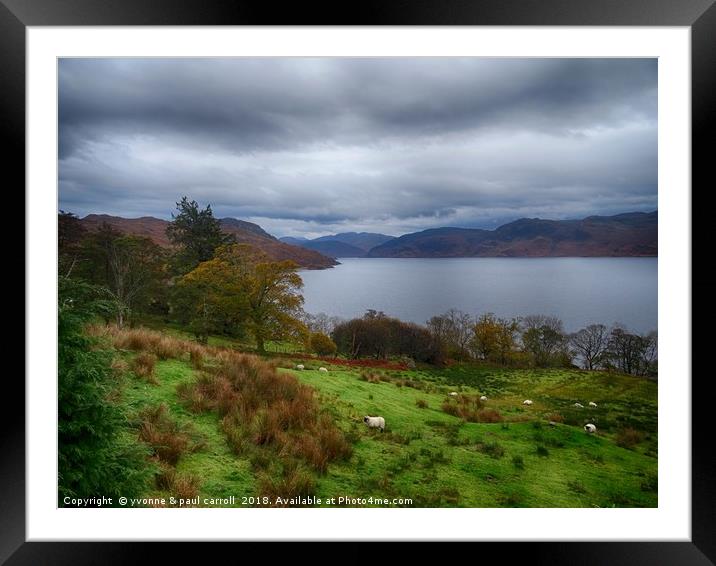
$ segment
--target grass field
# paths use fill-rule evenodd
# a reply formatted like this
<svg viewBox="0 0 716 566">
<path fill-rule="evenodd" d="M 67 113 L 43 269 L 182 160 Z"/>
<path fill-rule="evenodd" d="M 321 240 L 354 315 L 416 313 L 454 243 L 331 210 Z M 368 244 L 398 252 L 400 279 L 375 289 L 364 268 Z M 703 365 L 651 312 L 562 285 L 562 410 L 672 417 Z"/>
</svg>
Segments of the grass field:
<svg viewBox="0 0 716 566">
<path fill-rule="evenodd" d="M 296 360 L 281 358 L 277 372 L 290 375 L 314 389 L 320 412 L 329 416 L 353 447 L 350 459 L 332 461 L 325 472 L 303 469 L 311 493 L 323 500 L 338 497 L 390 500 L 389 506 L 442 507 L 653 507 L 657 505 L 657 385 L 653 381 L 610 373 L 557 369 L 503 369 L 464 365 L 396 371 L 330 366 L 328 373 L 317 371 L 325 362 L 300 359 L 307 369 L 294 370 Z M 147 410 L 165 405 L 167 418 L 187 441 L 172 469 L 172 482 L 163 481 L 159 473 L 156 484 L 148 488 L 147 496 L 169 496 L 174 493 L 202 499 L 235 497 L 234 502 L 214 501 L 215 506 L 245 506 L 242 498 L 259 496 L 267 476 L 281 474 L 288 461 L 272 447 L 256 446 L 238 454 L 228 443 L 220 414 L 214 410 L 192 412 L 176 391 L 195 382 L 202 372 L 186 353 L 155 361 L 149 378 L 141 375 L 136 352 L 118 349 L 120 364 L 118 398 L 127 416 L 128 433 L 137 435 Z M 444 411 L 444 403 L 457 405 L 462 398 L 474 399 L 483 394 L 489 398 L 478 406 L 496 416 L 500 422 L 468 422 Z M 386 419 L 386 432 L 369 429 L 361 422 L 364 415 L 380 415 Z M 582 427 L 588 421 L 599 428 L 594 436 L 586 433 Z M 523 399 L 532 399 L 534 405 L 522 406 Z M 597 408 L 588 407 L 589 400 L 597 403 Z M 349 506 L 371 505 L 370 501 Z M 586 407 L 574 408 L 575 401 Z"/>
</svg>

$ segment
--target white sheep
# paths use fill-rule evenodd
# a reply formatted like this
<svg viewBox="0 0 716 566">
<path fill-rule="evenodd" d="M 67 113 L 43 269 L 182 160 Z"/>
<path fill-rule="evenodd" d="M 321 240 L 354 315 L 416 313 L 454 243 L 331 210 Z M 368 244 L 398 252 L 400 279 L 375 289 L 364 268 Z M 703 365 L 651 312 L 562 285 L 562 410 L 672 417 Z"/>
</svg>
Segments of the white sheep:
<svg viewBox="0 0 716 566">
<path fill-rule="evenodd" d="M 584 426 L 584 430 L 588 433 L 595 433 L 596 431 L 596 426 L 593 424 L 589 423 L 585 425 Z"/>
<path fill-rule="evenodd" d="M 575 404 L 574 402 L 574 407 L 577 408 L 584 408 L 584 406 L 580 403 L 576 402 Z"/>
<path fill-rule="evenodd" d="M 450 392 L 448 395 L 452 397 L 457 397 L 458 395 L 458 393 L 456 392 Z"/>
<path fill-rule="evenodd" d="M 487 401 L 487 396 L 483 395 L 480 397 L 480 401 Z"/>
<path fill-rule="evenodd" d="M 385 424 L 385 418 L 378 416 L 365 416 L 362 421 L 370 428 L 379 428 L 381 432 L 384 432 Z"/>
<path fill-rule="evenodd" d="M 326 373 L 328 372 L 327 368 L 323 367 L 320 367 L 319 370 L 319 372 L 326 372 Z"/>
<path fill-rule="evenodd" d="M 523 405 L 532 405 L 533 403 L 533 401 L 528 399 L 523 401 Z"/>
<path fill-rule="evenodd" d="M 306 367 L 302 364 L 297 364 L 295 367 L 296 370 L 304 370 L 305 368 Z"/>
<path fill-rule="evenodd" d="M 598 405 L 594 402 L 590 401 L 589 404 L 590 407 L 592 407 L 596 408 L 597 406 Z"/>
</svg>

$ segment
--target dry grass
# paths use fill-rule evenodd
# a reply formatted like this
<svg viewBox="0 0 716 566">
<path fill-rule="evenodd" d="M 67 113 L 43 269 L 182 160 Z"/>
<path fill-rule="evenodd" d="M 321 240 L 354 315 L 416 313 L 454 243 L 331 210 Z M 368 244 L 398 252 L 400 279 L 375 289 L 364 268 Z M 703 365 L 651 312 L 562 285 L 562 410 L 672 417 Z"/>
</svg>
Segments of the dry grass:
<svg viewBox="0 0 716 566">
<path fill-rule="evenodd" d="M 216 410 L 222 417 L 222 428 L 233 451 L 239 455 L 252 447 L 265 447 L 274 449 L 280 458 L 295 457 L 303 460 L 320 473 L 325 472 L 330 461 L 350 458 L 352 451 L 351 446 L 329 417 L 319 414 L 319 407 L 312 388 L 302 385 L 293 375 L 277 373 L 274 365 L 266 363 L 255 356 L 226 351 L 221 351 L 214 357 L 219 364 L 201 375 L 194 383 L 181 386 L 177 392 L 190 409 L 195 411 Z"/>
<path fill-rule="evenodd" d="M 260 496 L 264 496 L 268 497 L 270 501 L 269 506 L 278 507 L 301 506 L 299 505 L 292 505 L 288 502 L 276 502 L 279 497 L 285 500 L 302 496 L 306 497 L 312 495 L 315 491 L 315 483 L 310 472 L 298 464 L 294 461 L 288 461 L 284 466 L 283 472 L 278 479 L 267 474 L 262 474 L 259 479 L 259 488 Z"/>
<path fill-rule="evenodd" d="M 468 422 L 493 423 L 502 422 L 504 419 L 497 409 L 485 408 L 477 395 L 473 396 L 467 395 L 461 395 L 454 400 L 447 399 L 442 403 L 441 407 L 444 412 L 462 419 Z"/>
<path fill-rule="evenodd" d="M 157 385 L 158 383 L 155 374 L 155 367 L 157 358 L 154 354 L 146 352 L 139 352 L 132 360 L 130 366 L 136 376 L 146 380 L 151 383 Z"/>
<path fill-rule="evenodd" d="M 618 431 L 615 436 L 615 441 L 618 446 L 629 449 L 632 449 L 643 441 L 645 437 L 644 433 L 635 429 L 630 427 L 626 427 Z"/>
<path fill-rule="evenodd" d="M 178 461 L 182 454 L 201 448 L 201 443 L 196 441 L 190 427 L 182 427 L 175 421 L 170 418 L 166 405 L 162 404 L 144 410 L 140 414 L 141 423 L 139 431 L 139 437 L 153 448 L 155 456 L 162 462 L 174 466 Z"/>
</svg>

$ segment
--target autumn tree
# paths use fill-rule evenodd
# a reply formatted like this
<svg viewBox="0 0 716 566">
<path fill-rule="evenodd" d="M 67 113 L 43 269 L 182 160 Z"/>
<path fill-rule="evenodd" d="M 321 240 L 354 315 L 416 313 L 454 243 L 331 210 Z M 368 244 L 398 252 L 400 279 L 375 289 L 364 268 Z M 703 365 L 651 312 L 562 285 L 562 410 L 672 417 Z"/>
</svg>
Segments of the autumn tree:
<svg viewBox="0 0 716 566">
<path fill-rule="evenodd" d="M 310 334 L 309 346 L 311 350 L 320 356 L 324 356 L 335 355 L 337 350 L 337 346 L 330 337 L 323 333 L 319 332 L 315 332 Z"/>
<path fill-rule="evenodd" d="M 298 265 L 289 260 L 277 262 L 269 259 L 265 254 L 246 244 L 234 244 L 218 248 L 213 259 L 203 262 L 176 283 L 187 291 L 187 297 L 193 293 L 196 300 L 192 306 L 195 320 L 204 318 L 210 327 L 210 317 L 215 323 L 218 313 L 230 319 L 233 324 L 244 326 L 255 340 L 258 352 L 264 353 L 267 340 L 295 339 L 305 341 L 307 330 L 299 320 L 304 297 L 299 293 L 304 283 L 296 272 Z"/>
<path fill-rule="evenodd" d="M 172 215 L 173 220 L 166 229 L 167 236 L 177 250 L 173 260 L 173 265 L 176 271 L 181 274 L 188 273 L 202 262 L 210 260 L 218 247 L 235 242 L 235 237 L 222 231 L 219 220 L 214 218 L 211 206 L 201 209 L 196 201 L 189 201 L 185 195 L 180 202 L 176 203 L 177 213 Z"/>
<path fill-rule="evenodd" d="M 472 328 L 473 334 L 470 344 L 477 357 L 502 364 L 506 363 L 509 355 L 516 347 L 516 337 L 519 327 L 517 320 L 513 319 L 504 319 L 496 317 L 493 313 L 486 313 L 479 317 Z"/>
</svg>

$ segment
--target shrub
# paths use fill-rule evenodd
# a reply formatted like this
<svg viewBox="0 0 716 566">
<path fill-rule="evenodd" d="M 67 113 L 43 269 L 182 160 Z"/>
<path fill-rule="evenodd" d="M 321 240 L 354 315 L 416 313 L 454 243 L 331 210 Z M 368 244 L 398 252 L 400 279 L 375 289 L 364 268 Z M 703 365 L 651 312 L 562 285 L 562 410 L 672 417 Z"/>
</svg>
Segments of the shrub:
<svg viewBox="0 0 716 566">
<path fill-rule="evenodd" d="M 635 429 L 630 427 L 626 427 L 618 431 L 615 438 L 616 444 L 621 447 L 629 449 L 633 449 L 637 445 L 643 441 L 645 436 L 644 433 Z"/>
<path fill-rule="evenodd" d="M 428 408 L 428 404 L 426 400 L 422 399 L 418 399 L 417 401 L 416 399 L 416 406 L 419 408 L 423 409 Z"/>
<path fill-rule="evenodd" d="M 64 497 L 89 497 L 101 494 L 111 497 L 132 497 L 145 493 L 154 471 L 147 459 L 148 449 L 123 435 L 124 417 L 118 406 L 107 400 L 116 382 L 112 377 L 111 352 L 101 349 L 97 340 L 84 334 L 84 325 L 91 317 L 105 312 L 100 289 L 82 282 L 59 277 L 58 308 L 58 485 L 59 505 L 63 506 Z"/>
<path fill-rule="evenodd" d="M 551 422 L 559 423 L 563 423 L 564 422 L 564 418 L 560 413 L 554 412 L 547 415 L 547 420 Z"/>
<path fill-rule="evenodd" d="M 325 334 L 318 332 L 311 334 L 309 340 L 309 346 L 311 350 L 320 356 L 332 356 L 336 354 L 337 350 L 337 346 L 330 337 Z"/>
<path fill-rule="evenodd" d="M 175 473 L 171 485 L 170 490 L 176 498 L 185 500 L 185 502 L 198 496 L 199 492 L 199 488 L 201 483 L 199 477 L 194 474 L 188 473 Z"/>
<path fill-rule="evenodd" d="M 494 423 L 501 422 L 504 420 L 501 414 L 495 409 L 489 408 L 485 408 L 487 409 L 482 409 L 477 412 L 477 422 L 484 423 Z"/>
<path fill-rule="evenodd" d="M 516 455 L 512 457 L 511 461 L 514 467 L 518 469 L 524 469 L 524 462 L 523 457 L 519 455 Z"/>
<path fill-rule="evenodd" d="M 189 451 L 193 451 L 200 448 L 201 444 L 194 441 L 188 427 L 180 427 L 168 414 L 168 410 L 165 404 L 149 407 L 140 413 L 141 423 L 139 433 L 139 438 L 151 446 L 157 458 L 164 463 L 175 466 L 181 455 Z"/>
<path fill-rule="evenodd" d="M 155 376 L 155 366 L 157 358 L 154 354 L 146 352 L 139 352 L 133 359 L 130 367 L 136 376 L 144 379 L 153 384 L 159 384 Z"/>
<path fill-rule="evenodd" d="M 543 446 L 538 446 L 536 450 L 536 454 L 541 457 L 547 457 L 549 456 L 549 452 L 547 448 Z"/>
<path fill-rule="evenodd" d="M 285 464 L 281 476 L 277 478 L 264 473 L 259 477 L 259 492 L 261 497 L 267 496 L 270 501 L 269 506 L 279 507 L 300 506 L 302 505 L 292 505 L 287 500 L 298 497 L 306 497 L 312 495 L 315 490 L 315 483 L 313 478 L 309 471 L 299 465 L 294 461 L 290 461 Z M 276 501 L 279 497 L 285 501 L 282 502 Z"/>
<path fill-rule="evenodd" d="M 491 458 L 498 459 L 504 456 L 505 452 L 504 448 L 496 442 L 489 442 L 485 443 L 478 443 L 477 446 L 478 451 L 479 451 L 491 457 Z"/>
</svg>

